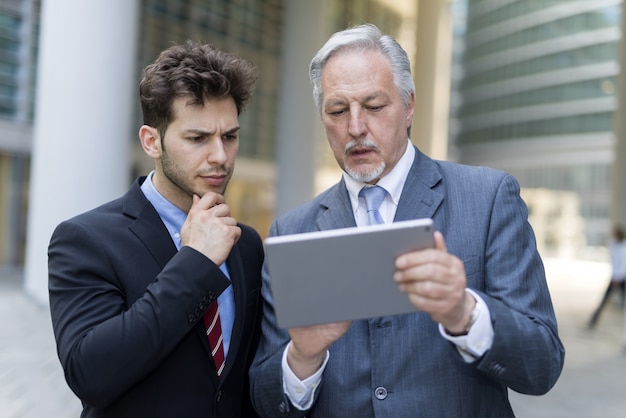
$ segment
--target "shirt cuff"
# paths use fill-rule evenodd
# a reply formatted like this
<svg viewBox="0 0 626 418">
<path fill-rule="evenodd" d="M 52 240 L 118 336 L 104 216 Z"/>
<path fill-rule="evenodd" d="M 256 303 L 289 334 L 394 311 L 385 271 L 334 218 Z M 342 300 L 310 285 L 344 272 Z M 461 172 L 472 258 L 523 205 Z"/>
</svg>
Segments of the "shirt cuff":
<svg viewBox="0 0 626 418">
<path fill-rule="evenodd" d="M 293 405 L 298 409 L 303 411 L 311 408 L 314 398 L 314 394 L 321 381 L 322 375 L 329 358 L 329 353 L 327 350 L 325 358 L 319 370 L 311 376 L 301 381 L 293 372 L 290 368 L 287 361 L 287 353 L 291 342 L 289 342 L 283 353 L 282 360 L 283 382 L 283 388 L 285 393 Z"/>
<path fill-rule="evenodd" d="M 456 345 L 459 352 L 465 361 L 469 363 L 473 362 L 484 355 L 492 346 L 494 333 L 489 310 L 485 302 L 477 293 L 470 289 L 465 290 L 473 296 L 476 301 L 476 314 L 474 322 L 469 330 L 467 335 L 459 336 L 452 336 L 446 333 L 445 329 L 442 324 L 439 324 L 439 333 L 446 339 Z"/>
</svg>

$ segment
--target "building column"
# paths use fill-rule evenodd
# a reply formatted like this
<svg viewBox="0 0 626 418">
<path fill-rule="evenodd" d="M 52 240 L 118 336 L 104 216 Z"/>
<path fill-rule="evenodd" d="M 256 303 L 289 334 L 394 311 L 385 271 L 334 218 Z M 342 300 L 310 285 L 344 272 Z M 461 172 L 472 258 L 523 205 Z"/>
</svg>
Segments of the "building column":
<svg viewBox="0 0 626 418">
<path fill-rule="evenodd" d="M 123 193 L 129 187 L 130 153 L 134 104 L 137 100 L 136 55 L 138 32 L 139 0 L 57 0 L 53 2 L 42 2 L 34 137 L 32 157 L 26 244 L 25 290 L 37 301 L 45 305 L 48 301 L 47 247 L 54 228 L 61 221 L 105 202 Z"/>
<path fill-rule="evenodd" d="M 282 35 L 283 54 L 281 60 L 281 85 L 279 93 L 279 109 L 277 119 L 277 147 L 276 151 L 277 185 L 275 215 L 279 216 L 312 198 L 315 192 L 316 167 L 320 164 L 319 149 L 321 126 L 318 110 L 314 104 L 311 85 L 308 75 L 309 63 L 313 56 L 328 38 L 327 25 L 325 2 L 303 1 L 287 1 L 285 5 L 285 24 Z"/>
<path fill-rule="evenodd" d="M 414 56 L 410 58 L 413 64 L 413 69 L 416 91 L 415 111 L 411 134 L 412 142 L 423 152 L 433 158 L 440 159 L 446 159 L 447 155 L 450 85 L 450 79 L 452 35 L 450 8 L 450 0 L 419 0 L 417 15 L 417 48 Z"/>
<path fill-rule="evenodd" d="M 621 70 L 618 76 L 616 93 L 617 107 L 614 119 L 615 143 L 614 158 L 612 164 L 612 171 L 611 220 L 614 224 L 619 223 L 626 228 L 626 50 L 626 40 L 623 36 L 619 42 L 620 60 L 620 66 Z M 622 28 L 626 29 L 626 12 L 622 12 Z"/>
</svg>

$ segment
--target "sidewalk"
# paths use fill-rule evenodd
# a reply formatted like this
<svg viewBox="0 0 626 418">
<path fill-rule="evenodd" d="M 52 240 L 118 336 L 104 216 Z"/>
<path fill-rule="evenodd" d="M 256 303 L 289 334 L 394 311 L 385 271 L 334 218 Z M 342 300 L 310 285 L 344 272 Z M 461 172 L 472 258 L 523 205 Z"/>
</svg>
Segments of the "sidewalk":
<svg viewBox="0 0 626 418">
<path fill-rule="evenodd" d="M 601 263 L 547 259 L 545 262 L 548 281 L 559 325 L 559 333 L 566 349 L 565 366 L 559 381 L 549 393 L 540 397 L 532 397 L 510 392 L 511 402 L 518 418 L 611 418 L 626 417 L 626 354 L 624 350 L 624 316 L 616 304 L 608 302 L 595 329 L 589 330 L 586 325 L 605 291 L 610 273 L 610 268 L 607 264 Z"/>
<path fill-rule="evenodd" d="M 78 418 L 82 410 L 80 402 L 71 391 L 65 382 L 60 364 L 56 354 L 56 350 L 48 308 L 36 305 L 22 290 L 22 271 L 0 269 L 0 418 L 38 418 L 43 417 L 66 418 Z"/>
<path fill-rule="evenodd" d="M 616 418 L 626 416 L 626 356 L 624 352 L 624 318 L 613 302 L 608 304 L 596 328 L 588 331 L 586 324 L 605 288 L 609 274 L 608 265 L 599 263 L 545 259 L 548 280 L 559 323 L 559 331 L 566 348 L 565 368 L 555 387 L 546 396 L 534 397 L 510 392 L 511 403 L 518 418 Z M 21 271 L 0 270 L 0 418 L 33 418 L 38 417 L 75 418 L 80 416 L 81 404 L 66 385 L 55 349 L 48 309 L 36 305 L 22 290 Z"/>
</svg>

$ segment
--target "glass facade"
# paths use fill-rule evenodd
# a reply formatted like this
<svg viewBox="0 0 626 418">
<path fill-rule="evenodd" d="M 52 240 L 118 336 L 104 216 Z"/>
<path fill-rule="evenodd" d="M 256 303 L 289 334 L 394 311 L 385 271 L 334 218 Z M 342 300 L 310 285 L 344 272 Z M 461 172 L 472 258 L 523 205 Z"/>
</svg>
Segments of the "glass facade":
<svg viewBox="0 0 626 418">
<path fill-rule="evenodd" d="M 37 48 L 37 43 L 32 41 L 38 37 L 38 17 L 40 5 L 39 0 L 22 1 L 18 0 L 0 1 L 0 119 L 12 121 L 32 121 L 34 102 L 34 88 Z"/>
<path fill-rule="evenodd" d="M 466 17 L 461 34 L 463 47 L 456 64 L 462 69 L 455 87 L 451 139 L 461 162 L 493 166 L 510 172 L 517 177 L 524 188 L 545 188 L 556 192 L 574 192 L 580 202 L 574 216 L 580 216 L 582 240 L 577 240 L 578 247 L 605 245 L 610 231 L 609 219 L 611 151 L 614 140 L 613 119 L 616 108 L 615 89 L 619 72 L 618 47 L 621 36 L 621 0 L 579 1 L 575 0 L 515 1 L 468 0 L 466 6 L 455 9 Z M 531 201 L 529 205 L 532 213 L 534 205 Z"/>
<path fill-rule="evenodd" d="M 0 64 L 0 114 L 5 117 L 11 118 L 17 113 L 17 100 L 19 65 L 18 59 L 20 42 L 19 31 L 21 26 L 22 20 L 18 10 L 12 10 L 8 8 L 2 8 L 0 12 L 0 56 L 3 60 Z"/>
<path fill-rule="evenodd" d="M 255 63 L 259 70 L 259 78 L 253 99 L 241 117 L 242 131 L 239 156 L 271 161 L 273 157 L 278 83 L 278 68 L 280 49 L 282 18 L 282 0 L 249 1 L 245 0 L 175 0 L 144 0 L 142 7 L 142 21 L 140 25 L 140 53 L 138 69 L 142 68 L 154 59 L 160 51 L 168 47 L 174 42 L 181 43 L 188 39 L 214 44 L 217 47 L 239 55 Z"/>
<path fill-rule="evenodd" d="M 0 265 L 18 265 L 23 262 L 26 224 L 30 142 L 32 138 L 32 123 L 33 119 L 37 48 L 40 0 L 5 0 L 0 2 Z"/>
<path fill-rule="evenodd" d="M 620 9 L 617 4 L 608 7 L 598 0 L 595 7 L 589 7 L 590 2 L 570 1 L 520 1 L 482 13 L 470 12 L 488 0 L 469 0 L 469 6 L 466 49 L 463 59 L 465 74 L 461 87 L 463 102 L 458 115 L 463 127 L 455 141 L 460 145 L 480 142 L 590 132 L 603 132 L 612 130 L 611 118 L 614 107 L 613 94 L 616 74 L 617 44 L 620 38 Z"/>
</svg>

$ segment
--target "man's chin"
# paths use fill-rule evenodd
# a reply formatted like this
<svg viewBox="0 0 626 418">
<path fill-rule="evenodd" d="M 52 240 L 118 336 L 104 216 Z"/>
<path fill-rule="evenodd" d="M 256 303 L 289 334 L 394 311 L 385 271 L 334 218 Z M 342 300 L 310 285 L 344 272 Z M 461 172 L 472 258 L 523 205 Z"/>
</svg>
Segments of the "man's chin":
<svg viewBox="0 0 626 418">
<path fill-rule="evenodd" d="M 210 192 L 215 193 L 222 195 L 224 195 L 224 194 L 226 190 L 226 186 L 222 186 L 224 187 L 219 187 L 201 188 L 203 189 L 197 191 L 196 194 L 201 197 L 205 194 Z"/>
<path fill-rule="evenodd" d="M 372 170 L 356 170 L 349 167 L 345 169 L 346 173 L 355 180 L 362 183 L 373 183 L 379 180 L 385 168 L 385 165 L 382 165 Z"/>
</svg>

